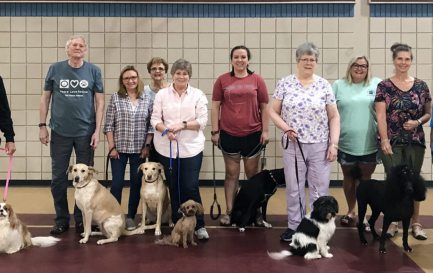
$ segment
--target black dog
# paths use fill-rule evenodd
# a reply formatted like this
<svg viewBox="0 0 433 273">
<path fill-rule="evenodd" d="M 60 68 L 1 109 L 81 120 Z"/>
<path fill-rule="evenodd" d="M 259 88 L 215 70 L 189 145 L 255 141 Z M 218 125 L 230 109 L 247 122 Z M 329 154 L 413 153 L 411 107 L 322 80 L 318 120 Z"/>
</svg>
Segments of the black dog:
<svg viewBox="0 0 433 273">
<path fill-rule="evenodd" d="M 233 208 L 230 216 L 231 224 L 235 224 L 239 229 L 240 231 L 244 231 L 245 226 L 256 223 L 257 212 L 260 207 L 262 211 L 263 224 L 257 223 L 271 228 L 271 224 L 266 223 L 266 213 L 268 200 L 276 191 L 278 185 L 285 185 L 284 170 L 282 169 L 276 169 L 274 170 L 265 170 L 255 175 L 248 180 L 243 182 L 235 198 Z"/>
<path fill-rule="evenodd" d="M 408 231 L 411 219 L 414 209 L 414 201 L 423 201 L 426 197 L 426 189 L 424 179 L 406 165 L 401 165 L 392 168 L 385 181 L 367 180 L 369 181 L 360 181 L 356 193 L 358 205 L 358 231 L 360 240 L 365 246 L 367 242 L 364 236 L 364 227 L 363 220 L 365 216 L 368 204 L 371 207 L 372 214 L 368 222 L 371 228 L 371 232 L 375 240 L 379 240 L 379 236 L 375 230 L 375 222 L 382 211 L 384 217 L 379 249 L 380 253 L 386 253 L 385 245 L 385 241 L 387 237 L 386 233 L 391 222 L 396 221 L 402 221 L 403 225 L 403 246 L 405 251 L 410 252 L 412 251 L 408 244 Z M 359 167 L 355 167 L 351 175 L 356 179 L 360 179 L 361 175 Z"/>
<path fill-rule="evenodd" d="M 304 217 L 293 235 L 289 250 L 285 250 L 278 252 L 268 252 L 269 256 L 274 259 L 279 260 L 291 255 L 304 256 L 306 260 L 317 259 L 322 257 L 329 258 L 334 257 L 329 251 L 328 243 L 336 230 L 335 219 L 339 209 L 337 200 L 331 196 L 321 196 L 313 204 L 313 208 L 312 212 Z"/>
</svg>

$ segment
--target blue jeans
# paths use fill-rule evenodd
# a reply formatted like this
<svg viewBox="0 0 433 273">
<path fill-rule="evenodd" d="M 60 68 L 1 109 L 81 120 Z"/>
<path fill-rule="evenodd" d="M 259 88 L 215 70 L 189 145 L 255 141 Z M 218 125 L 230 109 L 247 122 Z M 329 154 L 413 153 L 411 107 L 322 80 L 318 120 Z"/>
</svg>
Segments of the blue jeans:
<svg viewBox="0 0 433 273">
<path fill-rule="evenodd" d="M 92 135 L 80 137 L 65 137 L 58 134 L 53 130 L 51 131 L 50 152 L 52 163 L 52 175 L 51 190 L 53 198 L 56 215 L 55 219 L 56 225 L 69 225 L 70 218 L 67 197 L 67 189 L 69 185 L 67 172 L 70 161 L 72 150 L 74 149 L 76 156 L 76 163 L 82 163 L 89 165 L 91 161 L 92 153 L 90 144 Z M 75 204 L 74 209 L 74 218 L 76 223 L 82 223 L 82 216 L 81 212 Z"/>
<path fill-rule="evenodd" d="M 141 183 L 142 172 L 138 169 L 143 160 L 138 153 L 128 154 L 130 153 L 119 153 L 119 159 L 110 159 L 111 166 L 112 172 L 112 181 L 111 192 L 120 204 L 122 196 L 122 192 L 125 182 L 125 174 L 126 166 L 129 159 L 130 171 L 130 192 L 128 206 L 128 213 L 127 217 L 134 219 L 136 214 L 140 199 L 140 195 Z"/>
<path fill-rule="evenodd" d="M 202 163 L 203 154 L 201 151 L 198 155 L 188 158 L 172 158 L 172 171 L 170 171 L 170 158 L 160 155 L 160 161 L 164 166 L 165 175 L 169 186 L 171 200 L 172 214 L 172 220 L 175 224 L 182 216 L 178 211 L 181 204 L 190 199 L 202 204 L 199 188 L 199 175 Z M 197 221 L 196 230 L 205 226 L 203 215 L 196 215 Z M 180 169 L 178 174 L 178 164 L 180 163 Z M 179 174 L 179 182 L 178 180 L 178 176 Z"/>
</svg>

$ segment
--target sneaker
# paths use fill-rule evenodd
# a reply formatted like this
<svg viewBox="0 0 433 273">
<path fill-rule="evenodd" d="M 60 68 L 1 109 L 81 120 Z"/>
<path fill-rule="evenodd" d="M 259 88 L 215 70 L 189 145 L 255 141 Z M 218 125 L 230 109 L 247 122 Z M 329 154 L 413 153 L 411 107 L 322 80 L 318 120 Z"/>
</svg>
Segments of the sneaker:
<svg viewBox="0 0 433 273">
<path fill-rule="evenodd" d="M 69 229 L 69 225 L 63 225 L 57 224 L 53 226 L 50 232 L 51 235 L 59 235 L 65 232 Z"/>
<path fill-rule="evenodd" d="M 131 218 L 127 218 L 126 220 L 125 227 L 126 225 L 126 230 L 130 231 L 136 229 L 136 225 L 134 220 Z"/>
<path fill-rule="evenodd" d="M 289 228 L 287 228 L 280 236 L 280 240 L 286 242 L 290 242 L 292 241 L 292 237 L 295 232 L 295 231 Z"/>
<path fill-rule="evenodd" d="M 195 235 L 197 236 L 197 239 L 201 240 L 205 240 L 209 239 L 209 236 L 207 232 L 206 228 L 202 227 L 195 231 Z"/>
<path fill-rule="evenodd" d="M 386 237 L 389 238 L 391 238 L 395 236 L 398 232 L 398 222 L 392 222 L 389 227 L 386 233 Z"/>
<path fill-rule="evenodd" d="M 426 240 L 427 238 L 427 236 L 425 232 L 422 228 L 422 225 L 418 223 L 413 223 L 412 226 L 412 234 L 415 239 L 420 240 Z"/>
</svg>

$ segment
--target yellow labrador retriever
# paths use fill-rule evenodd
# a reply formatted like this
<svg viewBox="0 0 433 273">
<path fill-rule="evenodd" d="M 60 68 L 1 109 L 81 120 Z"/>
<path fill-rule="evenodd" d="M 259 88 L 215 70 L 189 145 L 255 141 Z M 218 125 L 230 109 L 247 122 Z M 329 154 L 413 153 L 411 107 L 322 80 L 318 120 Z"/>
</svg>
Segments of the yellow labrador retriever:
<svg viewBox="0 0 433 273">
<path fill-rule="evenodd" d="M 95 179 L 94 180 L 93 175 L 97 171 L 92 167 L 82 164 L 76 164 L 69 167 L 69 172 L 72 176 L 73 184 L 75 188 L 75 200 L 77 205 L 82 212 L 83 216 L 84 232 L 82 235 L 83 238 L 78 242 L 85 244 L 88 240 L 90 235 L 100 235 L 100 233 L 91 232 L 91 227 L 92 221 L 98 225 L 102 233 L 107 239 L 98 240 L 97 243 L 101 245 L 107 243 L 116 242 L 121 235 L 130 235 L 141 234 L 145 231 L 138 230 L 128 231 L 125 228 L 125 218 L 120 205 L 111 193 Z"/>
<path fill-rule="evenodd" d="M 160 163 L 152 162 L 147 162 L 140 165 L 139 169 L 143 172 L 142 181 L 142 186 L 140 191 L 142 207 L 142 220 L 140 229 L 144 232 L 145 229 L 155 229 L 155 235 L 157 236 L 161 235 L 161 222 L 169 223 L 171 227 L 173 225 L 171 219 L 171 209 L 169 193 L 167 186 L 164 184 L 163 177 L 164 172 L 163 167 Z M 147 226 L 144 224 L 151 222 L 155 222 L 156 219 L 156 224 Z"/>
</svg>

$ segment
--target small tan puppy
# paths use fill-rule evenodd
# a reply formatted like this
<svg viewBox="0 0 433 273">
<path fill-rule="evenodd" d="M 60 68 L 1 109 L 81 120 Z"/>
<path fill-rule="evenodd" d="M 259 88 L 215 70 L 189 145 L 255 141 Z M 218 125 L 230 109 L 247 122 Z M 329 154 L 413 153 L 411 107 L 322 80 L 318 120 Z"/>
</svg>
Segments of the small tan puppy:
<svg viewBox="0 0 433 273">
<path fill-rule="evenodd" d="M 171 208 L 168 187 L 164 184 L 163 177 L 164 171 L 163 167 L 160 163 L 152 162 L 147 162 L 140 165 L 139 169 L 143 172 L 142 181 L 142 186 L 140 191 L 142 208 L 142 220 L 140 229 L 155 229 L 155 235 L 157 236 L 161 235 L 161 222 L 168 223 L 173 226 L 171 219 Z M 156 224 L 147 226 L 144 224 L 156 221 Z"/>
<path fill-rule="evenodd" d="M 97 241 L 97 244 L 103 244 L 112 242 L 116 242 L 121 235 L 130 235 L 141 234 L 144 232 L 140 230 L 127 231 L 125 228 L 125 218 L 120 205 L 111 193 L 95 179 L 94 180 L 93 175 L 97 171 L 92 167 L 82 164 L 76 164 L 69 167 L 69 173 L 71 173 L 75 190 L 75 197 L 76 203 L 83 215 L 84 232 L 82 235 L 83 238 L 78 242 L 83 243 L 87 243 L 90 235 L 100 235 L 101 233 L 97 232 L 91 232 L 91 227 L 92 221 L 98 225 L 102 233 L 107 239 L 102 239 Z"/>
<path fill-rule="evenodd" d="M 0 253 L 12 254 L 32 245 L 42 247 L 47 247 L 55 245 L 60 239 L 51 236 L 39 237 L 32 237 L 32 236 L 27 227 L 27 226 L 20 221 L 12 208 L 11 204 L 0 203 Z"/>
<path fill-rule="evenodd" d="M 188 200 L 180 206 L 179 210 L 183 213 L 183 217 L 178 220 L 171 233 L 171 235 L 167 236 L 162 239 L 155 242 L 156 244 L 165 245 L 173 245 L 178 247 L 182 244 L 183 248 L 188 248 L 188 241 L 192 245 L 196 246 L 197 245 L 194 241 L 194 232 L 196 225 L 196 214 L 203 214 L 204 212 L 202 205 L 192 200 Z"/>
</svg>

